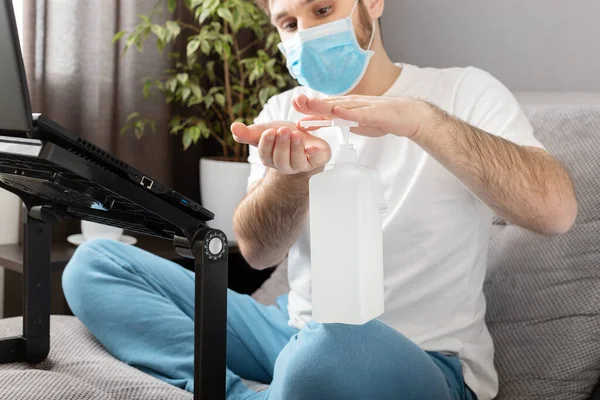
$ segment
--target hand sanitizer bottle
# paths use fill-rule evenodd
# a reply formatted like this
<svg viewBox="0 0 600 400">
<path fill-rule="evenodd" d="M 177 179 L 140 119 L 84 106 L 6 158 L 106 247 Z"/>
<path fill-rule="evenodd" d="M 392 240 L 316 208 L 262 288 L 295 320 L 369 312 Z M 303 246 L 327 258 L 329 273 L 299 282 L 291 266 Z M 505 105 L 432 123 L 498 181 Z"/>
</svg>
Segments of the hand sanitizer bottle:
<svg viewBox="0 0 600 400">
<path fill-rule="evenodd" d="M 383 194 L 378 171 L 358 165 L 356 150 L 349 142 L 350 128 L 359 124 L 338 119 L 329 121 L 302 121 L 302 126 L 336 126 L 342 133 L 343 141 L 335 154 L 332 168 L 311 177 L 309 185 L 310 213 L 310 237 L 313 320 L 323 323 L 364 324 L 382 314 L 384 310 L 384 287 L 382 229 Z"/>
</svg>

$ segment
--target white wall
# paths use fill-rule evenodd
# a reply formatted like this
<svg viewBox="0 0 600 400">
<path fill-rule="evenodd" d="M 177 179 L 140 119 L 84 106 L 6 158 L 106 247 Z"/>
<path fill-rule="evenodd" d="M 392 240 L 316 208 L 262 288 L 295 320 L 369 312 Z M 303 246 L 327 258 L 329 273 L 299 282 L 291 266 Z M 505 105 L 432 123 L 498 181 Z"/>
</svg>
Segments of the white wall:
<svg viewBox="0 0 600 400">
<path fill-rule="evenodd" d="M 514 91 L 600 92 L 600 0 L 388 0 L 382 23 L 385 44 L 393 60 L 424 66 L 444 67 L 473 65 L 488 70 Z"/>
</svg>

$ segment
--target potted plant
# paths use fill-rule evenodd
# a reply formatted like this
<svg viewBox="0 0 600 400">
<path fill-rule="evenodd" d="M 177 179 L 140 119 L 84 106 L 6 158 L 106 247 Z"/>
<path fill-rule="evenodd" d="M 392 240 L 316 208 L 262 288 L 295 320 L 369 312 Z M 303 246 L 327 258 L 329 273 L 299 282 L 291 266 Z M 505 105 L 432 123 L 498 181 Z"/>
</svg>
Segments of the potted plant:
<svg viewBox="0 0 600 400">
<path fill-rule="evenodd" d="M 164 71 L 164 75 L 145 80 L 142 90 L 145 98 L 154 98 L 157 94 L 161 100 L 173 105 L 176 111 L 169 121 L 169 133 L 181 135 L 182 145 L 186 149 L 201 140 L 216 140 L 221 150 L 218 157 L 200 159 L 202 204 L 217 215 L 212 224 L 225 232 L 231 241 L 236 242 L 231 228 L 234 209 L 245 194 L 249 167 L 247 160 L 248 147 L 234 141 L 229 127 L 232 123 L 238 121 L 251 124 L 269 98 L 292 86 L 294 82 L 287 72 L 283 58 L 278 50 L 279 36 L 273 29 L 268 18 L 252 0 L 159 0 L 149 15 L 139 15 L 139 22 L 131 32 L 121 31 L 114 36 L 113 43 L 126 36 L 124 52 L 133 46 L 140 52 L 152 37 L 160 50 L 183 39 L 186 43 L 186 54 L 172 53 L 173 68 Z M 155 130 L 155 121 L 150 117 L 132 113 L 122 131 L 132 131 L 140 138 L 148 128 Z M 178 7 L 184 7 L 191 23 L 174 17 Z M 153 20 L 164 12 L 165 2 L 170 16 L 165 22 L 157 23 Z"/>
</svg>

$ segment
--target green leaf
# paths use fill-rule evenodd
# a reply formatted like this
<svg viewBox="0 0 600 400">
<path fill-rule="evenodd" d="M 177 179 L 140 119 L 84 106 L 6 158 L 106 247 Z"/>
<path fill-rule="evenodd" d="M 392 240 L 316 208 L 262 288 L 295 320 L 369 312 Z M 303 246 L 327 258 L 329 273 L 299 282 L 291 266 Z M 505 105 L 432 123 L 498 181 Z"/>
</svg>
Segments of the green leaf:
<svg viewBox="0 0 600 400">
<path fill-rule="evenodd" d="M 206 41 L 202 41 L 201 46 L 200 44 L 201 50 L 205 55 L 209 55 L 211 49 L 210 46 L 209 42 L 205 40 Z"/>
<path fill-rule="evenodd" d="M 186 51 L 188 57 L 196 52 L 200 46 L 200 40 L 196 38 L 194 38 L 188 43 Z"/>
<path fill-rule="evenodd" d="M 184 146 L 184 150 L 186 150 L 191 146 L 192 142 L 193 135 L 190 130 L 192 128 L 189 128 L 185 130 L 184 133 L 182 140 L 183 146 Z"/>
<path fill-rule="evenodd" d="M 280 37 L 278 33 L 271 33 L 268 37 L 266 43 L 266 48 L 270 48 L 275 45 L 277 45 L 280 41 Z"/>
<path fill-rule="evenodd" d="M 171 121 L 170 126 L 170 133 L 172 134 L 176 134 L 182 130 L 183 129 L 185 125 L 178 122 L 176 123 L 171 123 L 174 121 Z"/>
<path fill-rule="evenodd" d="M 261 106 L 264 106 L 267 102 L 270 96 L 270 91 L 271 91 L 269 87 L 264 87 L 266 88 L 262 88 L 259 92 L 259 99 Z"/>
<path fill-rule="evenodd" d="M 181 27 L 180 26 L 177 22 L 170 20 L 166 22 L 166 29 L 168 30 L 169 34 L 169 40 L 173 40 L 174 39 L 179 35 L 181 31 Z"/>
<path fill-rule="evenodd" d="M 177 81 L 175 78 L 171 77 L 166 81 L 164 85 L 166 90 L 171 93 L 176 91 L 177 87 Z"/>
<path fill-rule="evenodd" d="M 210 11 L 214 11 L 219 5 L 220 0 L 205 0 L 204 5 L 207 8 L 212 10 Z"/>
<path fill-rule="evenodd" d="M 190 88 L 186 87 L 182 89 L 182 101 L 187 101 L 192 92 Z"/>
<path fill-rule="evenodd" d="M 212 83 L 216 78 L 216 76 L 214 70 L 215 63 L 214 61 L 210 61 L 206 63 L 206 69 L 208 76 Z"/>
<path fill-rule="evenodd" d="M 188 82 L 189 76 L 187 73 L 180 73 L 176 75 L 177 80 L 183 85 L 184 85 Z"/>
<path fill-rule="evenodd" d="M 171 14 L 173 14 L 175 11 L 177 7 L 177 0 L 168 0 L 168 9 Z"/>
<path fill-rule="evenodd" d="M 217 41 L 219 42 L 215 42 L 214 45 L 215 50 L 218 54 L 222 56 L 223 54 L 223 42 Z"/>
<path fill-rule="evenodd" d="M 236 115 L 240 114 L 241 113 L 243 104 L 241 103 L 237 103 L 233 105 L 232 110 L 233 114 Z"/>
<path fill-rule="evenodd" d="M 226 102 L 226 99 L 224 95 L 220 93 L 216 93 L 218 94 L 215 94 L 215 99 L 217 103 L 218 104 L 222 107 L 224 107 Z"/>
<path fill-rule="evenodd" d="M 279 75 L 277 75 L 275 76 L 277 87 L 281 89 L 285 87 L 286 85 L 285 79 L 281 76 Z"/>
<path fill-rule="evenodd" d="M 214 98 L 212 95 L 208 95 L 204 97 L 204 101 L 207 111 L 214 103 Z"/>
<path fill-rule="evenodd" d="M 201 87 L 198 85 L 194 83 L 190 83 L 190 88 L 194 96 L 200 100 L 202 100 L 203 96 Z"/>
<path fill-rule="evenodd" d="M 125 31 L 120 31 L 113 36 L 112 41 L 113 44 L 120 40 L 127 32 Z"/>
<path fill-rule="evenodd" d="M 164 41 L 165 41 L 166 37 L 165 36 L 166 29 L 162 26 L 157 24 L 153 24 L 151 28 L 151 32 L 155 34 L 159 40 Z"/>
<path fill-rule="evenodd" d="M 210 128 L 207 127 L 204 121 L 201 121 L 199 124 L 199 129 L 200 127 L 202 137 L 203 137 L 206 139 L 210 138 L 211 132 Z"/>
<path fill-rule="evenodd" d="M 134 131 L 134 133 L 137 139 L 141 139 L 144 133 L 145 128 L 145 124 L 143 121 L 139 120 L 140 121 L 136 121 L 133 125 Z"/>
<path fill-rule="evenodd" d="M 184 130 L 183 138 L 182 139 L 184 147 L 185 151 L 186 150 L 190 147 L 192 143 L 197 143 L 201 135 L 201 130 L 200 126 L 195 125 L 189 127 Z"/>
<path fill-rule="evenodd" d="M 254 68 L 251 72 L 249 76 L 249 83 L 252 85 L 256 80 L 260 78 L 260 75 L 257 68 Z"/>
<path fill-rule="evenodd" d="M 242 16 L 240 12 L 239 8 L 235 8 L 233 14 L 233 22 L 232 24 L 234 31 L 238 31 L 240 29 L 242 21 Z"/>
<path fill-rule="evenodd" d="M 229 24 L 233 24 L 233 16 L 230 10 L 227 8 L 222 7 L 217 10 L 217 14 L 224 20 L 228 22 Z"/>
<path fill-rule="evenodd" d="M 208 95 L 214 96 L 215 94 L 223 91 L 223 87 L 221 86 L 214 86 L 208 91 Z"/>
<path fill-rule="evenodd" d="M 148 99 L 150 96 L 150 89 L 153 84 L 153 81 L 151 80 L 146 80 L 144 84 L 143 90 L 143 94 L 146 99 Z"/>
<path fill-rule="evenodd" d="M 200 104 L 203 102 L 203 98 L 199 98 L 196 96 L 192 95 L 192 97 L 191 95 L 187 104 L 188 107 L 191 107 L 195 105 Z"/>
<path fill-rule="evenodd" d="M 133 33 L 135 34 L 130 35 L 127 40 L 126 43 L 124 50 L 126 50 L 136 43 L 139 37 L 139 34 L 137 33 Z"/>
<path fill-rule="evenodd" d="M 210 15 L 211 14 L 211 10 L 209 9 L 205 9 L 200 15 L 198 20 L 200 24 L 203 24 Z"/>
<path fill-rule="evenodd" d="M 225 55 L 229 58 L 231 57 L 231 47 L 229 43 L 225 42 L 223 44 L 223 50 Z"/>
<path fill-rule="evenodd" d="M 127 121 L 131 121 L 131 120 L 140 116 L 139 112 L 134 112 L 132 113 L 127 117 Z"/>
</svg>

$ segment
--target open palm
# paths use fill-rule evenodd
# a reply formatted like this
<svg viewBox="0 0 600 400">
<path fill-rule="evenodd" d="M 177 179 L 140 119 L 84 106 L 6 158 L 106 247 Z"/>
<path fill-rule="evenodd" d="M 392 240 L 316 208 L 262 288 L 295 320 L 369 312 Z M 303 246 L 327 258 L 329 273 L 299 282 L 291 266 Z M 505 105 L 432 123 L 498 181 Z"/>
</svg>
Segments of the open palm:
<svg viewBox="0 0 600 400">
<path fill-rule="evenodd" d="M 242 123 L 234 123 L 231 128 L 235 140 L 258 148 L 259 157 L 265 166 L 276 169 L 285 174 L 293 174 L 311 171 L 322 167 L 331 159 L 331 148 L 326 141 L 307 132 L 298 130 L 293 122 L 285 121 L 275 121 L 263 124 L 256 124 L 247 126 Z"/>
</svg>

